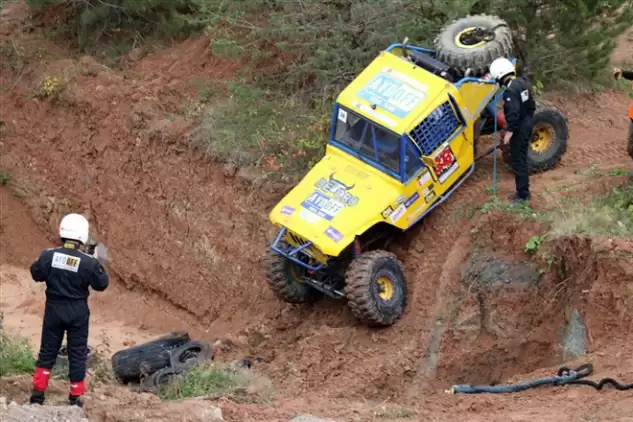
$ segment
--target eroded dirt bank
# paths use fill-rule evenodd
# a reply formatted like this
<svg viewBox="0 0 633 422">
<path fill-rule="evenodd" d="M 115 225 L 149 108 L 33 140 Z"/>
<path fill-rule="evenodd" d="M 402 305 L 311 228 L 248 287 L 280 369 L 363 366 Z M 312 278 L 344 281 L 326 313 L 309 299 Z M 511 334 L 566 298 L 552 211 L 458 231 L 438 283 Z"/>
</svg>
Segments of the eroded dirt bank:
<svg viewBox="0 0 633 422">
<path fill-rule="evenodd" d="M 491 399 L 437 398 L 432 392 L 455 382 L 455 376 L 484 381 L 532 370 L 533 366 L 555 364 L 548 355 L 514 369 L 509 364 L 494 378 L 486 374 L 506 352 L 501 340 L 497 354 L 489 357 L 488 348 L 498 340 L 470 338 L 472 351 L 450 358 L 451 350 L 464 346 L 448 331 L 437 363 L 439 383 L 432 387 L 424 381 L 429 343 L 441 305 L 459 291 L 459 266 L 470 254 L 467 213 L 488 200 L 492 164 L 488 158 L 460 191 L 394 248 L 403 259 L 411 286 L 410 304 L 402 320 L 389 330 L 375 331 L 359 326 L 343 304 L 327 301 L 313 306 L 295 307 L 280 303 L 272 296 L 263 278 L 261 260 L 272 234 L 266 215 L 288 187 L 268 184 L 254 177 L 249 182 L 210 160 L 194 148 L 190 138 L 191 123 L 179 111 L 191 89 L 189 82 L 193 76 L 221 78 L 231 76 L 237 64 L 210 55 L 206 38 L 197 39 L 133 62 L 129 71 L 114 71 L 87 57 L 77 57 L 44 39 L 38 29 L 27 31 L 27 18 L 17 10 L 16 15 L 2 15 L 1 34 L 17 38 L 26 51 L 37 52 L 20 73 L 3 66 L 0 76 L 3 128 L 0 165 L 14 180 L 37 225 L 51 241 L 61 214 L 71 210 L 87 213 L 113 257 L 112 271 L 122 283 L 112 290 L 112 297 L 127 297 L 124 310 L 111 313 L 112 320 L 153 320 L 153 328 L 164 331 L 183 323 L 206 338 L 229 337 L 232 347 L 219 355 L 228 359 L 250 353 L 266 357 L 270 363 L 265 368 L 286 398 L 317 392 L 326 397 L 407 398 L 419 403 L 423 390 L 432 395 L 423 400 L 424 408 L 439 415 L 472 409 L 472 420 L 512 408 L 512 398 Z M 536 209 L 552 200 L 547 190 L 586 181 L 576 170 L 595 164 L 607 169 L 633 167 L 620 141 L 626 130 L 625 110 L 628 100 L 622 95 L 608 93 L 595 96 L 579 95 L 572 101 L 551 97 L 569 116 L 571 135 L 569 150 L 560 168 L 532 178 Z M 33 98 L 38 82 L 47 75 L 71 75 L 58 100 Z M 40 250 L 39 241 L 9 253 L 13 264 L 23 264 Z M 172 304 L 167 315 L 175 314 L 173 324 L 162 314 L 146 319 L 139 315 L 162 303 L 158 297 Z M 623 179 L 611 178 L 582 185 L 582 194 L 591 195 Z M 536 308 L 542 304 L 518 295 L 528 321 L 538 323 Z M 477 355 L 482 367 L 464 374 L 462 361 Z M 582 400 L 595 392 L 574 392 L 579 413 L 590 406 Z M 500 196 L 513 187 L 510 174 L 502 173 Z M 492 304 L 514 303 L 510 292 Z M 510 348 L 519 362 L 523 343 Z M 543 401 L 538 392 L 526 394 L 529 401 Z M 532 297 L 543 301 L 548 291 L 540 290 Z M 543 349 L 537 341 L 527 355 Z M 631 362 L 627 350 L 618 359 Z M 517 317 L 516 325 L 527 326 L 528 322 Z M 469 307 L 476 308 L 477 298 L 471 298 Z M 517 246 L 528 238 L 516 236 Z M 531 415 L 542 410 L 534 403 Z M 104 296 L 104 308 L 112 303 Z M 591 333 L 599 342 L 603 335 Z M 596 409 L 606 404 L 597 400 Z"/>
</svg>

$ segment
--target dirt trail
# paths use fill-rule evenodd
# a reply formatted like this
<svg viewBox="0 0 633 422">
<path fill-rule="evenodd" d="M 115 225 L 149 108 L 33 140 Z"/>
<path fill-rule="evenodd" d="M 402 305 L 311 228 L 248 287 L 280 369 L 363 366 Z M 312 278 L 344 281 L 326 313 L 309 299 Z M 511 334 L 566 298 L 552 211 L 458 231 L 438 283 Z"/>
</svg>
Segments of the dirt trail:
<svg viewBox="0 0 633 422">
<path fill-rule="evenodd" d="M 168 331 L 185 321 L 192 331 L 209 340 L 228 336 L 229 351 L 219 353 L 221 359 L 253 354 L 267 357 L 266 372 L 275 380 L 283 396 L 291 398 L 317 392 L 324 397 L 369 398 L 418 398 L 424 386 L 419 380 L 441 297 L 452 292 L 456 267 L 469 246 L 463 235 L 468 212 L 488 201 L 492 162 L 485 158 L 473 177 L 451 198 L 402 239 L 395 249 L 403 258 L 410 285 L 410 303 L 401 321 L 390 329 L 378 331 L 359 326 L 344 305 L 327 300 L 314 306 L 296 307 L 280 303 L 268 290 L 262 272 L 261 260 L 273 233 L 266 214 L 288 188 L 237 177 L 193 148 L 189 137 L 193 122 L 179 114 L 194 77 L 228 77 L 239 64 L 209 55 L 207 38 L 186 41 L 183 45 L 141 58 L 131 56 L 128 70 L 110 70 L 88 57 L 72 57 L 68 52 L 44 39 L 38 31 L 25 30 L 26 16 L 6 12 L 0 25 L 0 33 L 12 36 L 25 51 L 38 52 L 42 58 L 22 58 L 27 63 L 19 73 L 2 67 L 0 82 L 9 89 L 0 92 L 4 124 L 0 166 L 14 178 L 37 225 L 53 234 L 61 215 L 71 210 L 86 213 L 112 253 L 112 272 L 119 281 L 107 296 L 95 297 L 95 306 L 104 310 L 104 321 L 144 321 L 143 329 Z M 560 167 L 532 179 L 536 208 L 553 199 L 548 190 L 586 182 L 586 177 L 574 172 L 593 164 L 606 168 L 633 168 L 624 148 L 627 99 L 623 94 L 607 93 L 594 96 L 576 96 L 573 101 L 550 97 L 570 117 L 570 148 Z M 32 97 L 36 85 L 45 75 L 71 75 L 58 100 L 43 100 Z M 513 401 L 507 397 L 494 406 L 490 400 L 454 399 L 458 411 L 501 411 Z M 595 179 L 585 193 L 599 192 L 623 178 Z M 512 175 L 502 171 L 499 194 L 505 196 L 513 187 Z M 171 320 L 156 310 L 161 298 L 170 303 Z M 35 256 L 33 249 L 10 252 L 25 265 L 23 256 Z M 113 305 L 124 293 L 127 306 L 118 312 Z M 538 401 L 538 392 L 526 397 Z M 428 404 L 441 413 L 439 406 Z M 141 292 L 127 292 L 124 287 Z"/>
</svg>

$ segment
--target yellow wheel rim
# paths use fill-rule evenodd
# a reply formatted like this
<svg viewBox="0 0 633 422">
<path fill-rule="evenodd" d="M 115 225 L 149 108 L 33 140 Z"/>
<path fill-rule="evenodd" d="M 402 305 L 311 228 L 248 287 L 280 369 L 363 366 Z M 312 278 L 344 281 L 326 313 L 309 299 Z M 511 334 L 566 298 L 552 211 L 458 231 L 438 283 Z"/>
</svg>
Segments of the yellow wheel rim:
<svg viewBox="0 0 633 422">
<path fill-rule="evenodd" d="M 534 129 L 531 141 L 531 149 L 539 154 L 541 154 L 548 150 L 552 144 L 554 138 L 550 127 L 544 126 L 538 126 Z"/>
<path fill-rule="evenodd" d="M 393 284 L 390 278 L 385 276 L 381 276 L 377 281 L 379 288 L 379 297 L 383 300 L 387 301 L 391 299 L 394 293 L 394 289 Z"/>
<path fill-rule="evenodd" d="M 290 272 L 294 280 L 295 281 L 299 283 L 304 283 L 303 276 L 302 272 L 297 264 L 291 261 L 290 264 Z"/>
<path fill-rule="evenodd" d="M 461 31 L 456 35 L 455 39 L 455 43 L 458 47 L 467 49 L 471 49 L 476 48 L 487 43 L 486 39 L 473 44 L 464 44 L 463 39 L 464 38 L 472 34 L 477 27 L 470 27 Z"/>
</svg>

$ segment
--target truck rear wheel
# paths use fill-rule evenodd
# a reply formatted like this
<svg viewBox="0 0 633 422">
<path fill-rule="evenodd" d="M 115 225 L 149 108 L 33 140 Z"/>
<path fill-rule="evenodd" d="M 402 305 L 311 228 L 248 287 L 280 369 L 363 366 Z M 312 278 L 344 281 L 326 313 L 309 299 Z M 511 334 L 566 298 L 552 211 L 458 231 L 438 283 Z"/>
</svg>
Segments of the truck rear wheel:
<svg viewBox="0 0 633 422">
<path fill-rule="evenodd" d="M 513 48 L 513 41 L 512 34 L 505 21 L 495 16 L 481 14 L 468 16 L 456 20 L 444 27 L 435 40 L 435 46 L 438 60 L 454 68 L 463 73 L 469 68 L 474 72 L 474 76 L 482 77 L 487 71 L 490 64 L 499 57 L 511 57 Z M 494 38 L 479 40 L 473 36 L 478 27 L 485 31 L 494 33 Z"/>
<path fill-rule="evenodd" d="M 269 249 L 266 264 L 266 273 L 269 286 L 276 296 L 288 303 L 297 303 L 314 302 L 322 297 L 321 293 L 303 281 L 303 277 L 305 277 L 307 270 L 298 264 Z M 283 249 L 289 247 L 286 242 L 280 240 L 280 247 Z"/>
<path fill-rule="evenodd" d="M 531 174 L 542 172 L 549 170 L 558 164 L 561 160 L 567 148 L 568 134 L 568 123 L 566 117 L 561 111 L 554 107 L 548 106 L 549 107 L 538 106 L 533 118 L 533 125 L 534 125 L 532 137 L 529 142 L 528 155 L 528 172 Z M 511 167 L 512 158 L 510 148 L 502 148 L 504 163 Z"/>
<path fill-rule="evenodd" d="M 403 269 L 401 264 L 393 253 L 381 250 L 376 250 L 363 253 L 355 258 L 350 265 L 346 273 L 346 285 L 345 289 L 348 305 L 355 317 L 370 326 L 390 326 L 401 316 L 406 306 L 408 291 Z"/>
</svg>

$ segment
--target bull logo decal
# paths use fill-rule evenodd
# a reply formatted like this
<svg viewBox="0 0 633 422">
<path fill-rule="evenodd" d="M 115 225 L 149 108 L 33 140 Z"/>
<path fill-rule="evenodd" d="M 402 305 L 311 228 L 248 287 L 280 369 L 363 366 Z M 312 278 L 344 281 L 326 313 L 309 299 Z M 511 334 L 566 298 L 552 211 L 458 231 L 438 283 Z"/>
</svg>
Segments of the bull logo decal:
<svg viewBox="0 0 633 422">
<path fill-rule="evenodd" d="M 331 173 L 328 179 L 322 178 L 317 181 L 315 185 L 317 187 L 324 192 L 332 196 L 332 197 L 346 206 L 355 206 L 359 201 L 358 197 L 349 192 L 355 187 L 355 183 L 350 186 L 348 186 L 333 177 L 335 173 Z"/>
<path fill-rule="evenodd" d="M 351 190 L 355 187 L 355 183 L 350 186 L 345 185 L 345 184 L 338 180 L 334 178 L 334 174 L 336 174 L 334 172 L 330 174 L 329 179 L 330 183 L 334 183 L 338 184 L 344 188 L 347 191 Z"/>
</svg>

